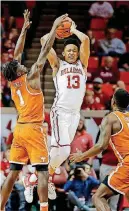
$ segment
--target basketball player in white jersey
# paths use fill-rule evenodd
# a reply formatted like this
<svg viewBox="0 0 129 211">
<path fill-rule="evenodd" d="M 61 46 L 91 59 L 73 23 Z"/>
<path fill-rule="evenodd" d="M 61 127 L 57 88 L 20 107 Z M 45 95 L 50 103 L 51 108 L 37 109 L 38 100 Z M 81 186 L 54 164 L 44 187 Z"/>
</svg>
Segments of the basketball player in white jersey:
<svg viewBox="0 0 129 211">
<path fill-rule="evenodd" d="M 49 199 L 55 199 L 56 195 L 54 187 L 52 183 L 52 176 L 57 168 L 69 157 L 70 153 L 70 145 L 73 140 L 77 128 L 79 123 L 80 115 L 80 110 L 83 99 L 85 93 L 86 85 L 86 73 L 90 51 L 90 45 L 88 36 L 76 29 L 76 26 L 74 22 L 72 22 L 71 33 L 77 36 L 81 42 L 80 47 L 77 40 L 75 39 L 68 38 L 64 44 L 64 48 L 63 55 L 64 59 L 63 61 L 58 58 L 56 53 L 54 49 L 51 49 L 47 57 L 48 60 L 53 71 L 53 80 L 55 85 L 56 91 L 56 96 L 50 113 L 51 117 L 52 133 L 51 143 L 50 160 L 49 171 L 50 177 L 48 195 Z M 48 34 L 41 38 L 41 43 L 42 45 L 47 38 Z"/>
</svg>

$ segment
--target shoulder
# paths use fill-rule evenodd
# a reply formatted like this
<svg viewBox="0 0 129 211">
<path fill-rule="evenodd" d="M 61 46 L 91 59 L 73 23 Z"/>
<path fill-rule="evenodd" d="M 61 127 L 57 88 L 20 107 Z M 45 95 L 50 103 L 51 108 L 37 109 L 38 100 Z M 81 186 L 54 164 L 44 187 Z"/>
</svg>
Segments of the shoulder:
<svg viewBox="0 0 129 211">
<path fill-rule="evenodd" d="M 92 176 L 89 176 L 87 180 L 89 180 L 90 183 L 96 182 L 98 185 L 100 183 L 99 180 Z"/>
<path fill-rule="evenodd" d="M 123 43 L 124 45 L 124 43 L 121 39 L 117 38 L 114 38 L 113 40 L 118 43 Z"/>
<path fill-rule="evenodd" d="M 96 2 L 92 4 L 91 7 L 93 8 L 98 7 L 98 3 Z"/>
<path fill-rule="evenodd" d="M 112 124 L 117 122 L 118 120 L 118 119 L 114 112 L 109 113 L 106 117 L 105 115 L 105 118 L 102 120 L 105 120 L 108 124 Z"/>
<path fill-rule="evenodd" d="M 107 7 L 105 6 L 112 7 L 110 3 L 108 2 L 104 2 L 104 6 Z"/>
</svg>

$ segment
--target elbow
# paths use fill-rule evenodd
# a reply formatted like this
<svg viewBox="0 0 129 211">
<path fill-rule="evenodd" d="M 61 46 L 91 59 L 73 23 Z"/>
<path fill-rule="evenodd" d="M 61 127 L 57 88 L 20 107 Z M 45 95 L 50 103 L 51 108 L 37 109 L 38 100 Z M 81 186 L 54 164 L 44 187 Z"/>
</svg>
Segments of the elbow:
<svg viewBox="0 0 129 211">
<path fill-rule="evenodd" d="M 98 150 L 100 153 L 106 149 L 104 146 L 104 145 L 101 144 L 97 144 L 96 146 Z"/>
<path fill-rule="evenodd" d="M 90 40 L 88 36 L 86 35 L 84 35 L 83 41 L 88 42 L 90 42 Z"/>
</svg>

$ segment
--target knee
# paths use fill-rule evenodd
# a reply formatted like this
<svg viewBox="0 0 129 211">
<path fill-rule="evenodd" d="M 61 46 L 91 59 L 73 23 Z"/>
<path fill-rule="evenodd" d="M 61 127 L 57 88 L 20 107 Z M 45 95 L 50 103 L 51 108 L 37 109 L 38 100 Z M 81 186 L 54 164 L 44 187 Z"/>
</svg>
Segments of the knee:
<svg viewBox="0 0 129 211">
<path fill-rule="evenodd" d="M 44 187 L 48 185 L 48 172 L 44 171 L 38 171 L 38 185 L 40 186 L 44 186 Z"/>
<path fill-rule="evenodd" d="M 74 193 L 73 191 L 69 191 L 68 194 L 68 198 L 70 198 L 76 195 Z"/>
</svg>

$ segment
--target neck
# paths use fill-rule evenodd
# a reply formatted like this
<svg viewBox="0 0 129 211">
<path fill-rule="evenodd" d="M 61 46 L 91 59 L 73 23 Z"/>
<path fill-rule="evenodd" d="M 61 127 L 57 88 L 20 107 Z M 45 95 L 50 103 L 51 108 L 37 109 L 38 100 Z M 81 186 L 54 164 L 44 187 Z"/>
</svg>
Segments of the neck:
<svg viewBox="0 0 129 211">
<path fill-rule="evenodd" d="M 119 111 L 125 113 L 126 111 L 126 109 L 120 108 L 115 108 L 114 111 Z"/>
</svg>

